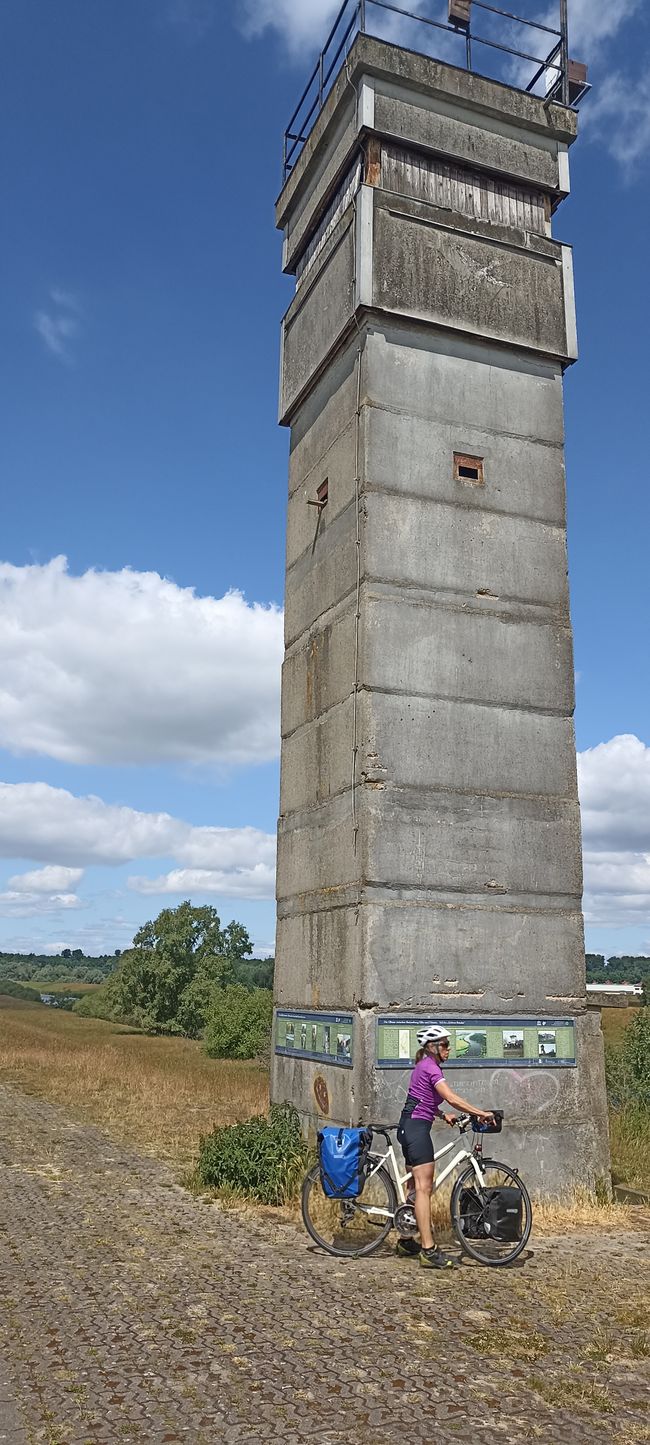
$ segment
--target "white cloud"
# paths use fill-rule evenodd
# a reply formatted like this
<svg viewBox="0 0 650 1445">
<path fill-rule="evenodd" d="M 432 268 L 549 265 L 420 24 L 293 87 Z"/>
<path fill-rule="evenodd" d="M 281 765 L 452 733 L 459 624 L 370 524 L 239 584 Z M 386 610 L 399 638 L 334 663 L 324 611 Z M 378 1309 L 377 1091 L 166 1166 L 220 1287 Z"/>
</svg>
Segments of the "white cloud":
<svg viewBox="0 0 650 1445">
<path fill-rule="evenodd" d="M 250 37 L 257 37 L 271 29 L 281 36 L 292 54 L 297 55 L 307 49 L 320 49 L 326 39 L 341 4 L 341 0 L 239 0 L 243 32 Z"/>
<path fill-rule="evenodd" d="M 27 918 L 59 913 L 63 910 L 77 909 L 85 906 L 75 893 L 63 893 L 47 896 L 38 891 L 12 890 L 0 891 L 0 917 L 16 917 Z"/>
<path fill-rule="evenodd" d="M 341 6 L 341 0 L 239 0 L 242 28 L 246 36 L 255 39 L 271 29 L 281 38 L 293 58 L 303 57 L 306 51 L 319 52 L 324 45 Z M 366 14 L 368 32 L 395 43 L 403 43 L 424 51 L 431 50 L 441 58 L 449 53 L 459 57 L 459 50 L 454 50 L 455 38 L 440 31 L 433 31 L 401 16 L 368 3 Z M 431 18 L 446 19 L 446 4 L 441 0 L 397 0 L 403 9 L 416 16 L 421 13 Z M 352 5 L 344 17 L 337 36 L 342 39 L 353 12 Z M 330 59 L 338 46 L 338 38 L 328 54 Z M 353 40 L 353 34 L 348 41 L 348 49 Z"/>
<path fill-rule="evenodd" d="M 621 165 L 628 179 L 650 152 L 650 96 L 644 75 L 635 79 L 618 71 L 600 79 L 584 113 L 584 132 L 588 139 L 602 142 L 613 159 Z"/>
<path fill-rule="evenodd" d="M 80 948 L 86 955 L 112 954 L 116 948 L 123 948 L 130 943 L 137 927 L 133 920 L 117 916 L 87 922 L 83 927 L 69 927 L 67 918 L 65 922 L 66 934 L 53 939 L 50 931 L 49 935 L 40 931 L 37 925 L 30 926 L 28 933 L 8 935 L 3 941 L 3 950 L 12 952 L 60 955 L 64 948 Z"/>
<path fill-rule="evenodd" d="M 69 574 L 65 558 L 59 557 L 46 564 L 20 567 L 0 563 L 0 745 L 18 754 L 39 754 L 74 763 L 128 763 L 231 764 L 260 763 L 275 757 L 279 749 L 279 698 L 283 615 L 278 607 L 247 603 L 237 591 L 220 598 L 204 597 L 154 573 L 89 571 L 78 577 Z"/>
<path fill-rule="evenodd" d="M 131 890 L 144 895 L 159 894 L 174 894 L 185 897 L 201 894 L 218 894 L 241 898 L 274 899 L 275 879 L 274 856 L 270 855 L 268 861 L 241 867 L 232 866 L 230 870 L 186 869 L 177 869 L 153 879 L 142 876 L 131 876 L 127 883 Z"/>
<path fill-rule="evenodd" d="M 78 300 L 73 293 L 55 287 L 50 289 L 48 309 L 38 309 L 33 316 L 33 324 L 48 351 L 62 361 L 69 363 L 73 360 L 72 345 L 78 338 L 81 332 L 82 311 Z"/>
<path fill-rule="evenodd" d="M 152 882 L 138 877 L 130 886 L 142 893 L 180 891 L 168 879 L 184 878 L 180 892 L 202 891 L 240 897 L 265 898 L 272 896 L 276 837 L 255 828 L 196 827 L 165 813 L 145 813 L 123 806 L 108 804 L 96 797 L 79 797 L 44 783 L 0 784 L 0 856 L 55 860 L 66 868 L 80 869 L 89 864 L 117 865 L 148 857 L 172 857 L 181 870 Z M 37 876 L 50 871 L 37 869 Z"/>
<path fill-rule="evenodd" d="M 569 22 L 570 52 L 575 58 L 589 62 L 597 56 L 605 42 L 614 38 L 622 26 L 641 9 L 641 0 L 571 0 L 569 7 Z M 550 13 L 555 14 L 556 20 L 548 23 L 557 23 L 557 6 Z"/>
<path fill-rule="evenodd" d="M 49 894 L 76 889 L 83 876 L 83 870 L 79 868 L 71 868 L 51 865 L 40 869 L 13 876 L 8 881 L 8 888 L 21 892 L 28 893 Z"/>
<path fill-rule="evenodd" d="M 578 755 L 578 777 L 582 814 L 585 884 L 584 910 L 587 922 L 601 926 L 618 927 L 646 924 L 650 916 L 650 750 L 635 735 L 620 735 Z"/>
</svg>

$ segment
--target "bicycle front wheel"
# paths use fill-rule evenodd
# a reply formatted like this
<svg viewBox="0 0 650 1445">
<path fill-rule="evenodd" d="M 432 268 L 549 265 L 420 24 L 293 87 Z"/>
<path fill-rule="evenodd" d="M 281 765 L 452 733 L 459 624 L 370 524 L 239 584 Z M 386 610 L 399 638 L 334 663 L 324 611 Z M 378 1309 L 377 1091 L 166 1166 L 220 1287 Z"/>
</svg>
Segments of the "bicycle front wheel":
<svg viewBox="0 0 650 1445">
<path fill-rule="evenodd" d="M 314 1241 L 331 1255 L 360 1257 L 375 1252 L 386 1238 L 393 1226 L 393 1218 L 397 1205 L 394 1185 L 387 1171 L 382 1166 L 366 1181 L 362 1195 L 351 1199 L 333 1199 L 323 1191 L 319 1166 L 315 1165 L 306 1175 L 302 1190 L 302 1214 L 305 1227 Z"/>
<path fill-rule="evenodd" d="M 532 1207 L 528 1191 L 517 1173 L 499 1162 L 487 1159 L 480 1161 L 481 1177 L 480 1183 L 473 1165 L 469 1165 L 457 1179 L 451 1197 L 451 1218 L 452 1226 L 464 1252 L 480 1263 L 493 1267 L 511 1264 L 523 1251 L 529 1238 L 532 1225 Z M 497 1191 L 511 1191 L 501 1198 L 506 1208 L 501 1207 Z"/>
</svg>

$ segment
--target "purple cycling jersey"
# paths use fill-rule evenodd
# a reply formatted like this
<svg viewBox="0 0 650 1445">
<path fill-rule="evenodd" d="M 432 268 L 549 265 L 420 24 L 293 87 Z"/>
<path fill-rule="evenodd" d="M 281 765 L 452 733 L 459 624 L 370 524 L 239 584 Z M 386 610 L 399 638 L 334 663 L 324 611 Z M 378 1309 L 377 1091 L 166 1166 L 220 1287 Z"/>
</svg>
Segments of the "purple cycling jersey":
<svg viewBox="0 0 650 1445">
<path fill-rule="evenodd" d="M 409 1096 L 419 1101 L 410 1117 L 414 1120 L 424 1120 L 432 1122 L 439 1114 L 441 1100 L 437 1092 L 437 1085 L 444 1080 L 444 1075 L 440 1067 L 430 1055 L 425 1055 L 421 1061 L 416 1064 L 411 1075 L 408 1092 Z"/>
</svg>

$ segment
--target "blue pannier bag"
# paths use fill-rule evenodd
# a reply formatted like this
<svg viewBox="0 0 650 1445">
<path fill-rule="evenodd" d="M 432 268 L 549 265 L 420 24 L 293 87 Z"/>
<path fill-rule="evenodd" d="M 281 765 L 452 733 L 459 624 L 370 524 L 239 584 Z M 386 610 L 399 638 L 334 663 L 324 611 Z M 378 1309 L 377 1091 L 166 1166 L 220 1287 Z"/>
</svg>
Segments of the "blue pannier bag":
<svg viewBox="0 0 650 1445">
<path fill-rule="evenodd" d="M 361 1128 L 327 1126 L 318 1133 L 318 1152 L 321 1180 L 324 1193 L 330 1197 L 342 1199 L 356 1197 L 362 1192 L 365 1181 L 369 1149 L 372 1141 L 372 1130 Z"/>
</svg>

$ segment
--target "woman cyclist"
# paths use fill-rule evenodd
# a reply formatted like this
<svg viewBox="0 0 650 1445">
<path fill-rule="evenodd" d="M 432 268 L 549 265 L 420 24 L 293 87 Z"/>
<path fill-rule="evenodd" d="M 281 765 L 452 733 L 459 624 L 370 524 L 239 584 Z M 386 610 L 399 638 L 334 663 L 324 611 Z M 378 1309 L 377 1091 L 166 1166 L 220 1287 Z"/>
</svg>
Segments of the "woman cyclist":
<svg viewBox="0 0 650 1445">
<path fill-rule="evenodd" d="M 431 1131 L 433 1121 L 438 1118 L 453 1127 L 457 1121 L 456 1114 L 441 1114 L 440 1105 L 442 1101 L 461 1111 L 470 1113 L 485 1121 L 492 1121 L 493 1115 L 470 1104 L 453 1091 L 445 1081 L 442 1067 L 449 1055 L 450 1035 L 442 1025 L 429 1024 L 416 1033 L 419 1047 L 410 1079 L 408 1093 L 397 1131 L 397 1137 L 414 1185 L 414 1207 L 421 1243 L 405 1238 L 398 1243 L 397 1250 L 399 1254 L 419 1256 L 420 1265 L 429 1268 L 454 1268 L 456 1261 L 435 1246 L 432 1231 L 430 1206 L 434 1176 L 434 1152 Z"/>
</svg>

